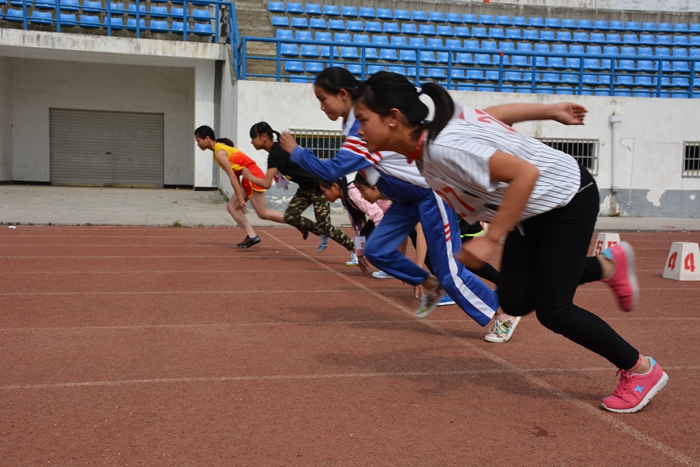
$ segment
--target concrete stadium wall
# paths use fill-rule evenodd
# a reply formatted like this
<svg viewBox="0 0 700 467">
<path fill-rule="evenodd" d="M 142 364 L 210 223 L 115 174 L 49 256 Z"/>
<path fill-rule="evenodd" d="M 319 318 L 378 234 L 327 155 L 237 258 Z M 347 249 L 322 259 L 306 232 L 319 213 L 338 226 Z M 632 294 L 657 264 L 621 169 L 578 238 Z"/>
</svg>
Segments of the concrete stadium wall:
<svg viewBox="0 0 700 467">
<path fill-rule="evenodd" d="M 574 100 L 588 108 L 589 112 L 584 126 L 569 127 L 553 122 L 528 122 L 515 126 L 521 133 L 534 137 L 599 140 L 597 181 L 601 195 L 601 215 L 611 215 L 657 217 L 700 217 L 700 178 L 682 178 L 684 141 L 699 141 L 700 137 L 697 121 L 700 116 L 700 99 L 657 99 L 578 96 Z M 252 147 L 248 133 L 251 125 L 263 119 L 279 132 L 290 128 L 339 130 L 342 122 L 331 122 L 320 109 L 311 85 L 252 81 L 238 81 L 235 87 L 237 122 L 230 135 L 240 149 L 252 157 L 262 168 L 266 167 L 267 154 Z M 540 95 L 489 93 L 452 92 L 455 100 L 480 109 L 511 102 L 531 102 L 552 103 L 564 100 L 572 100 L 572 96 Z M 292 192 L 268 191 L 269 204 L 284 207 Z M 621 118 L 616 142 L 612 141 L 610 118 L 615 108 Z M 611 159 L 613 143 L 617 144 L 618 156 L 615 183 L 612 182 Z M 223 176 L 221 185 L 229 194 L 232 190 Z M 615 199 L 611 198 L 613 184 L 617 188 Z"/>
<path fill-rule="evenodd" d="M 695 0 L 546 0 L 490 0 L 489 4 L 510 4 L 573 8 L 601 9 L 610 10 L 664 11 L 683 12 L 700 11 L 700 3 Z M 483 0 L 478 1 L 483 4 Z"/>
<path fill-rule="evenodd" d="M 63 61 L 10 58 L 5 60 L 11 70 L 12 122 L 12 141 L 23 143 L 13 145 L 13 157 L 12 178 L 16 181 L 50 181 L 49 108 L 57 108 L 110 111 L 151 112 L 164 113 L 165 123 L 165 156 L 164 179 L 166 185 L 194 185 L 193 159 L 192 155 L 194 120 L 194 71 L 190 68 L 156 67 Z M 0 85 L 0 90 L 8 87 Z"/>
<path fill-rule="evenodd" d="M 9 59 L 0 56 L 0 181 L 10 181 L 13 179 L 12 168 L 12 107 L 11 84 L 11 76 L 9 63 Z"/>
</svg>

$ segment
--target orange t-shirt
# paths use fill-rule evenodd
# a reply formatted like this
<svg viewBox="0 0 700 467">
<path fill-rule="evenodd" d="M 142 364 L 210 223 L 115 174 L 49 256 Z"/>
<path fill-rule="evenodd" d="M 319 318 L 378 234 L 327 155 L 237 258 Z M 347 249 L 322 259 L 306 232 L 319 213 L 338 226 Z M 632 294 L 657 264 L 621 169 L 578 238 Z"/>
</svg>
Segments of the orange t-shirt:
<svg viewBox="0 0 700 467">
<path fill-rule="evenodd" d="M 237 148 L 226 145 L 222 143 L 216 143 L 214 150 L 214 159 L 223 170 L 216 155 L 220 150 L 224 150 L 227 154 L 231 168 L 236 176 L 240 177 L 243 167 L 248 168 L 253 175 L 259 178 L 264 178 L 265 176 L 263 172 L 257 164 L 248 156 Z M 263 192 L 266 190 L 244 178 L 241 183 L 245 191 L 248 198 L 252 197 L 253 191 Z"/>
</svg>

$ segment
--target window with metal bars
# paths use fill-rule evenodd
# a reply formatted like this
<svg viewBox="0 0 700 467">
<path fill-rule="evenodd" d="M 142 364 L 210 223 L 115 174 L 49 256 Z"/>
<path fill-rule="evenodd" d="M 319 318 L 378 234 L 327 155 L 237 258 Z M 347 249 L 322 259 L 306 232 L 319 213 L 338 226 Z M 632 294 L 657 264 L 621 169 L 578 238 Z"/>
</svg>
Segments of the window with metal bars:
<svg viewBox="0 0 700 467">
<path fill-rule="evenodd" d="M 343 142 L 344 138 L 341 131 L 323 130 L 295 129 L 290 129 L 290 133 L 296 140 L 298 145 L 311 150 L 319 159 L 328 159 L 334 157 L 341 146 Z"/>
<path fill-rule="evenodd" d="M 559 150 L 572 156 L 585 168 L 593 175 L 597 175 L 598 159 L 597 154 L 598 140 L 557 139 L 539 139 L 545 144 L 555 149 Z"/>
<path fill-rule="evenodd" d="M 700 142 L 684 142 L 684 148 L 683 177 L 694 178 L 700 178 Z"/>
</svg>

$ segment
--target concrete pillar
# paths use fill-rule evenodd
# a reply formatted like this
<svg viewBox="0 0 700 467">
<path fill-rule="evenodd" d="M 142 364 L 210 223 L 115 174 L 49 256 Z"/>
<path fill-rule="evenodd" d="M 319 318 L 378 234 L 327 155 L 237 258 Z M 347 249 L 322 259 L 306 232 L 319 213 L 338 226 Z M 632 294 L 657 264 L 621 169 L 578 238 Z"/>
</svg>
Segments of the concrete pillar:
<svg viewBox="0 0 700 467">
<path fill-rule="evenodd" d="M 195 93 L 194 113 L 195 119 L 195 128 L 205 124 L 215 129 L 215 62 L 209 62 L 195 66 L 195 81 L 194 79 Z M 213 186 L 212 172 L 213 168 L 213 155 L 211 151 L 201 151 L 197 146 L 193 135 L 192 140 L 195 160 L 194 167 L 194 188 L 209 188 Z"/>
<path fill-rule="evenodd" d="M 12 58 L 0 57 L 0 181 L 13 181 L 13 156 L 12 133 L 12 92 L 10 67 Z"/>
</svg>

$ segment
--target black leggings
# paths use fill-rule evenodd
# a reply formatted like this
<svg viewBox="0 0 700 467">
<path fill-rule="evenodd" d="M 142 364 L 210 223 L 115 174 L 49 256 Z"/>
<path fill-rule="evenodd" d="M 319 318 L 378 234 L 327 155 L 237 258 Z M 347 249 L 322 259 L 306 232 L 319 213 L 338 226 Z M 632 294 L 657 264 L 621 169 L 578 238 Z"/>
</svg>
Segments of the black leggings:
<svg viewBox="0 0 700 467">
<path fill-rule="evenodd" d="M 581 191 L 565 206 L 523 221 L 522 225 L 524 236 L 517 228 L 508 235 L 502 256 L 501 275 L 498 293 L 501 306 L 507 314 L 521 316 L 536 310 L 537 319 L 547 328 L 600 355 L 622 369 L 630 369 L 637 363 L 639 352 L 614 331 L 607 323 L 595 315 L 573 304 L 573 298 L 579 283 L 601 280 L 601 269 L 596 257 L 586 257 L 594 229 L 599 207 L 598 189 L 590 173 L 585 169 L 581 169 Z"/>
</svg>

